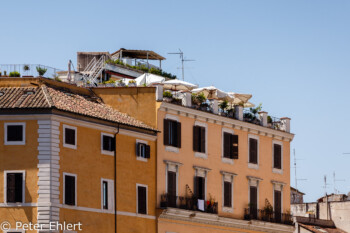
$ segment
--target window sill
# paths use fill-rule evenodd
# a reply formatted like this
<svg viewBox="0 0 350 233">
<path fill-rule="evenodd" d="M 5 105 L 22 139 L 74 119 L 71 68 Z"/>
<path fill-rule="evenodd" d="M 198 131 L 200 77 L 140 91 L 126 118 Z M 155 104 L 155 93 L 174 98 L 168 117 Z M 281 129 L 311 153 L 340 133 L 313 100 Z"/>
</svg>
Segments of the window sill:
<svg viewBox="0 0 350 233">
<path fill-rule="evenodd" d="M 272 172 L 275 173 L 279 174 L 283 174 L 283 170 L 282 169 L 274 168 L 273 168 Z"/>
<path fill-rule="evenodd" d="M 222 207 L 222 211 L 226 213 L 233 213 L 233 207 Z"/>
<path fill-rule="evenodd" d="M 209 156 L 205 153 L 199 152 L 195 152 L 194 156 L 198 158 L 200 158 L 207 159 L 208 157 Z"/>
<path fill-rule="evenodd" d="M 165 146 L 165 150 L 169 152 L 179 153 L 179 148 L 172 146 Z"/>
<path fill-rule="evenodd" d="M 234 160 L 229 158 L 222 157 L 222 162 L 228 164 L 234 164 Z"/>
<path fill-rule="evenodd" d="M 258 170 L 256 169 L 259 169 L 259 165 L 258 164 L 248 163 L 248 168 L 254 169 Z"/>
<path fill-rule="evenodd" d="M 32 206 L 36 206 L 36 203 L 30 203 L 19 202 L 15 203 L 0 203 L 0 207 L 25 207 Z"/>
<path fill-rule="evenodd" d="M 23 141 L 6 141 L 5 140 L 4 145 L 25 145 L 25 142 Z"/>
<path fill-rule="evenodd" d="M 114 151 L 109 151 L 103 150 L 102 149 L 101 154 L 107 155 L 114 156 Z"/>
<path fill-rule="evenodd" d="M 77 145 L 65 144 L 64 142 L 63 147 L 73 149 L 77 149 Z"/>
<path fill-rule="evenodd" d="M 140 161 L 144 162 L 148 162 L 148 159 L 146 158 L 142 158 L 144 157 L 137 156 L 137 160 Z"/>
</svg>

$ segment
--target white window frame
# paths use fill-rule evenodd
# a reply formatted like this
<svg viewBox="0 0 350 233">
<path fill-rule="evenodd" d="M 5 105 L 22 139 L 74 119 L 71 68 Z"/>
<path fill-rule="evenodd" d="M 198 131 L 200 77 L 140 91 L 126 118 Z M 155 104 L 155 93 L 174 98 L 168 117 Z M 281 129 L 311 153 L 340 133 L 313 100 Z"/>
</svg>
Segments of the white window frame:
<svg viewBox="0 0 350 233">
<path fill-rule="evenodd" d="M 259 159 L 260 155 L 259 157 L 260 145 L 259 137 L 258 135 L 248 134 L 248 157 L 247 155 L 248 159 L 248 168 L 255 169 L 259 169 Z M 257 140 L 257 164 L 254 164 L 249 162 L 250 158 L 250 147 L 249 142 L 251 138 Z"/>
<path fill-rule="evenodd" d="M 102 212 L 106 213 L 110 213 L 114 211 L 114 180 L 101 178 L 101 208 Z M 108 188 L 108 209 L 104 209 L 103 206 L 103 182 L 107 182 Z"/>
<path fill-rule="evenodd" d="M 229 213 L 233 213 L 234 209 L 234 176 L 236 176 L 237 175 L 233 173 L 225 172 L 221 171 L 222 177 L 222 211 L 225 212 Z M 231 182 L 231 207 L 228 207 L 224 206 L 224 182 Z"/>
<path fill-rule="evenodd" d="M 78 197 L 77 190 L 77 174 L 75 174 L 63 172 L 63 205 L 66 206 L 75 206 L 76 208 L 77 204 L 77 195 Z M 75 205 L 69 205 L 65 204 L 65 180 L 66 176 L 74 176 L 75 178 Z"/>
<path fill-rule="evenodd" d="M 165 159 L 164 163 L 166 163 L 166 168 L 165 185 L 165 189 L 167 194 L 168 192 L 168 171 L 175 172 L 176 172 L 176 196 L 178 196 L 178 186 L 179 170 L 179 166 L 183 165 L 182 164 L 177 162 L 167 161 Z"/>
<path fill-rule="evenodd" d="M 283 174 L 283 143 L 282 141 L 274 140 L 272 142 L 272 169 L 273 173 L 282 174 Z M 281 147 L 281 169 L 275 168 L 274 167 L 274 144 L 280 145 Z"/>
<path fill-rule="evenodd" d="M 207 199 L 207 180 L 208 172 L 212 170 L 211 169 L 197 166 L 193 166 L 193 167 L 195 170 L 195 177 L 201 177 L 205 179 L 205 184 L 204 197 L 204 201 L 208 200 Z"/>
<path fill-rule="evenodd" d="M 165 151 L 176 153 L 179 153 L 179 150 L 180 148 L 169 145 L 166 145 L 165 147 Z M 166 114 L 165 119 L 167 119 L 179 122 L 180 123 L 179 117 L 174 115 L 168 114 Z M 164 133 L 164 128 L 163 131 Z"/>
<path fill-rule="evenodd" d="M 105 150 L 103 148 L 103 136 L 105 136 L 112 137 L 115 141 L 114 136 L 115 135 L 101 132 L 101 154 L 107 155 L 114 156 L 115 151 L 111 151 Z M 117 149 L 115 148 L 114 148 L 115 150 Z"/>
<path fill-rule="evenodd" d="M 208 125 L 206 123 L 198 121 L 195 121 L 194 126 L 198 126 L 206 128 L 205 129 L 205 153 L 199 152 L 195 152 L 194 155 L 195 157 L 200 158 L 207 159 L 208 157 L 208 135 L 207 137 L 208 133 Z M 193 131 L 192 133 L 194 133 Z"/>
<path fill-rule="evenodd" d="M 276 191 L 280 191 L 281 193 L 281 215 L 283 212 L 283 188 L 285 184 L 281 182 L 272 181 L 273 185 L 273 210 L 275 211 L 275 191 L 274 193 L 275 189 Z"/>
<path fill-rule="evenodd" d="M 136 156 L 136 158 L 138 161 L 147 162 L 148 162 L 149 159 L 141 157 L 142 156 Z M 137 139 L 136 140 L 136 146 L 138 143 L 142 143 L 148 145 L 148 142 L 143 140 Z M 138 149 L 137 147 L 136 149 Z"/>
<path fill-rule="evenodd" d="M 136 215 L 148 215 L 148 185 L 136 183 Z M 138 213 L 138 187 L 145 187 L 146 189 L 146 214 L 144 214 Z"/>
<path fill-rule="evenodd" d="M 6 122 L 8 123 L 4 123 L 4 145 L 25 145 L 26 137 L 26 123 L 24 122 Z M 22 141 L 9 141 L 7 140 L 7 136 L 8 126 L 22 126 Z"/>
<path fill-rule="evenodd" d="M 223 163 L 232 164 L 234 164 L 234 159 L 226 158 L 224 156 L 224 133 L 229 133 L 233 135 L 234 135 L 234 130 L 226 128 L 222 128 L 222 141 L 221 139 L 222 143 L 222 157 L 221 155 L 222 161 Z"/>
<path fill-rule="evenodd" d="M 63 146 L 69 148 L 73 149 L 77 149 L 77 127 L 68 125 L 66 125 L 64 123 L 63 128 Z M 66 135 L 65 134 L 65 130 L 66 128 L 70 129 L 75 130 L 75 145 L 67 144 L 65 143 L 65 139 Z"/>
<path fill-rule="evenodd" d="M 26 171 L 24 170 L 5 170 L 4 173 L 4 203 L 6 203 L 8 205 L 19 205 L 16 203 L 8 203 L 7 200 L 7 174 L 10 173 L 21 173 L 23 178 L 22 185 L 22 200 L 21 204 L 24 204 L 25 202 L 25 190 L 26 176 Z"/>
</svg>

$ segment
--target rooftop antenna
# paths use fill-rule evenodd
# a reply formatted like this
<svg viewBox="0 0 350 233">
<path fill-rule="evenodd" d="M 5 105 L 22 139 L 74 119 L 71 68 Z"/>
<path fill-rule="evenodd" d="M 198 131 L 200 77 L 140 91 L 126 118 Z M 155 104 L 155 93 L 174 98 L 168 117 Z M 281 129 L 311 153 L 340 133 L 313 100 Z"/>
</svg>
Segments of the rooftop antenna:
<svg viewBox="0 0 350 233">
<path fill-rule="evenodd" d="M 192 61 L 196 61 L 192 59 L 186 59 L 184 58 L 184 54 L 180 48 L 179 51 L 180 52 L 172 52 L 167 54 L 179 54 L 180 56 L 181 61 L 182 65 L 182 79 L 184 82 L 184 62 Z"/>
<path fill-rule="evenodd" d="M 336 189 L 336 183 L 337 181 L 341 181 L 345 182 L 345 179 L 336 179 L 336 175 L 334 170 L 333 175 L 333 179 L 334 191 L 335 195 L 337 192 L 339 195 L 339 190 Z"/>
<path fill-rule="evenodd" d="M 297 160 L 301 160 L 300 159 L 296 159 L 296 157 L 295 148 L 293 149 L 294 157 L 294 162 L 295 176 L 295 189 L 297 189 L 297 182 L 298 180 L 301 181 L 305 181 L 308 179 L 298 179 L 297 177 Z"/>
</svg>

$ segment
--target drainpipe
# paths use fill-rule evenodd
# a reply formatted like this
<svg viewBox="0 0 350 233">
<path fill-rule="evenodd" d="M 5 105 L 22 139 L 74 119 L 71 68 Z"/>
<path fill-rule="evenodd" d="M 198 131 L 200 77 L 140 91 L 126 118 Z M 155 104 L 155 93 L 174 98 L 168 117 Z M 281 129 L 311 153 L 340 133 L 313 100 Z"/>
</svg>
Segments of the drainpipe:
<svg viewBox="0 0 350 233">
<path fill-rule="evenodd" d="M 114 151 L 114 207 L 115 225 L 115 233 L 117 233 L 117 189 L 116 185 L 117 179 L 117 168 L 116 161 L 117 163 L 116 156 L 117 156 L 116 149 L 117 151 L 116 142 L 116 137 L 119 132 L 119 123 L 118 125 L 117 132 L 115 132 L 114 137 L 115 146 Z"/>
</svg>

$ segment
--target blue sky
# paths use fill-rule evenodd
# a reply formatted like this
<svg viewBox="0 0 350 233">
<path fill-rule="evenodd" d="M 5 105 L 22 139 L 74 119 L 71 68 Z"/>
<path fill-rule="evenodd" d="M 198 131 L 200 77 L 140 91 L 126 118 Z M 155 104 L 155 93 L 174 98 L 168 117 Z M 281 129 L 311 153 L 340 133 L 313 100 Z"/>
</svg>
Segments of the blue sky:
<svg viewBox="0 0 350 233">
<path fill-rule="evenodd" d="M 277 117 L 287 116 L 292 118 L 292 130 L 296 135 L 291 147 L 296 149 L 298 159 L 298 178 L 308 179 L 298 183 L 298 188 L 307 194 L 305 200 L 312 201 L 324 194 L 323 183 L 323 176 L 327 175 L 329 181 L 328 192 L 333 192 L 333 174 L 335 170 L 338 179 L 347 180 L 338 183 L 337 188 L 344 193 L 350 191 L 349 155 L 343 155 L 342 152 L 350 152 L 349 134 L 350 128 L 349 120 L 350 110 L 348 106 L 350 97 L 349 87 L 350 83 L 350 13 L 350 2 L 346 0 L 331 1 L 315 0 L 299 0 L 287 1 L 275 0 L 185 1 L 181 0 L 173 1 L 110 1 L 102 0 L 46 1 L 42 0 L 22 1 L 12 1 L 2 2 L 0 18 L 1 39 L 0 48 L 0 64 L 27 63 L 42 64 L 65 69 L 70 58 L 76 63 L 76 51 L 114 51 L 120 48 L 153 50 L 168 58 L 163 64 L 163 69 L 181 76 L 179 57 L 166 54 L 182 48 L 186 57 L 197 60 L 186 64 L 185 79 L 203 86 L 214 85 L 224 90 L 254 94 L 253 102 L 257 104 L 262 103 L 264 110 Z M 294 172 L 291 172 L 291 184 L 294 185 Z"/>
</svg>

